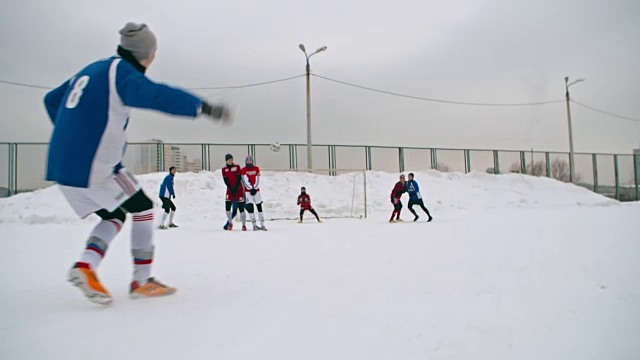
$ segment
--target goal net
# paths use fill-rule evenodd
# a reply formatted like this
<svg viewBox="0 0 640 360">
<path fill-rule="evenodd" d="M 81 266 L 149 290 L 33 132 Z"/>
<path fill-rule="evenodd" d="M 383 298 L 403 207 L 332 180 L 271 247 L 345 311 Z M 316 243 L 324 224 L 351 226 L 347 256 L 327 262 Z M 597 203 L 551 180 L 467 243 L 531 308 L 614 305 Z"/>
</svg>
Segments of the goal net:
<svg viewBox="0 0 640 360">
<path fill-rule="evenodd" d="M 301 187 L 305 187 L 311 198 L 311 204 L 321 219 L 338 218 L 367 218 L 367 204 L 366 171 L 362 169 L 279 169 L 261 168 L 260 190 L 264 205 L 264 215 L 266 220 L 293 220 L 299 218 L 299 207 L 297 203 L 297 198 L 301 192 Z M 314 218 L 312 214 L 305 212 L 305 221 L 310 221 Z M 234 218 L 237 222 L 239 217 Z"/>
</svg>

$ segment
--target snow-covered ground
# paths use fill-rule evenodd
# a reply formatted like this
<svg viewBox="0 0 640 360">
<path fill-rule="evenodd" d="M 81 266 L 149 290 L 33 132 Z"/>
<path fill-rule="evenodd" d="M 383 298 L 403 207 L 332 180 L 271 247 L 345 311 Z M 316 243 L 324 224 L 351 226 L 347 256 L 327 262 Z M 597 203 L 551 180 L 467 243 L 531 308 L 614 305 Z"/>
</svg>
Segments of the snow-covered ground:
<svg viewBox="0 0 640 360">
<path fill-rule="evenodd" d="M 415 173 L 435 220 L 388 224 L 391 207 L 388 196 L 398 174 L 367 172 L 368 219 L 358 218 L 365 210 L 361 175 L 322 176 L 300 173 L 265 173 L 263 183 L 266 216 L 271 219 L 296 218 L 296 199 L 300 185 L 306 186 L 320 215 L 332 218 L 319 225 L 308 215 L 303 225 L 291 220 L 268 221 L 269 232 L 223 232 L 223 185 L 219 172 L 177 175 L 176 180 L 178 229 L 156 232 L 155 277 L 178 288 L 177 295 L 160 299 L 130 300 L 127 293 L 131 270 L 129 251 L 129 223 L 113 243 L 98 273 L 114 296 L 114 304 L 105 308 L 90 303 L 65 280 L 68 267 L 78 258 L 95 217 L 78 221 L 55 187 L 0 200 L 0 359 L 543 359 L 640 359 L 640 232 L 638 226 L 640 205 L 619 203 L 574 186 L 549 179 L 514 175 Z M 140 176 L 147 192 L 155 196 L 164 173 Z M 403 218 L 411 219 L 405 208 Z"/>
</svg>

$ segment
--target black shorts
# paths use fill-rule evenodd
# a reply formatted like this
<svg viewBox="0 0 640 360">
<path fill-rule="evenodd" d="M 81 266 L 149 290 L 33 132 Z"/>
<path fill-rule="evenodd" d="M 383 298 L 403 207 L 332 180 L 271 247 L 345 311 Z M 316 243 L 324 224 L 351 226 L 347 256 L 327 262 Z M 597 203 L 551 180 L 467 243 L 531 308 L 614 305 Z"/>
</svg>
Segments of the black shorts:
<svg viewBox="0 0 640 360">
<path fill-rule="evenodd" d="M 408 203 L 408 206 L 419 205 L 424 205 L 423 200 L 424 199 L 416 199 L 414 200 L 410 199 Z"/>
<path fill-rule="evenodd" d="M 170 198 L 162 197 L 160 197 L 160 198 L 162 202 L 162 207 L 167 213 L 171 211 L 175 211 L 176 209 L 175 205 L 173 203 Z"/>
</svg>

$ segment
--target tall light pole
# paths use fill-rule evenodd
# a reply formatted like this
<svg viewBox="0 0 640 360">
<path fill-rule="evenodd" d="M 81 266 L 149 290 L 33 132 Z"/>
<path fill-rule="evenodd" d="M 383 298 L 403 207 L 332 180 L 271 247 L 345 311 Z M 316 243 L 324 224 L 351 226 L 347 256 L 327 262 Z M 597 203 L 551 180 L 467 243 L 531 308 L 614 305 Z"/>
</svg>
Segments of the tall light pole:
<svg viewBox="0 0 640 360">
<path fill-rule="evenodd" d="M 565 92 L 567 113 L 568 125 L 569 138 L 570 150 L 570 157 L 569 161 L 570 173 L 570 180 L 572 183 L 576 180 L 575 175 L 574 149 L 573 142 L 572 125 L 571 121 L 570 104 L 570 100 L 569 87 L 579 82 L 585 81 L 582 79 L 578 79 L 570 83 L 569 82 L 569 78 L 567 75 L 565 78 L 565 84 L 566 94 Z"/>
<path fill-rule="evenodd" d="M 306 97 L 307 119 L 307 169 L 313 169 L 312 160 L 312 149 L 311 126 L 311 114 L 310 79 L 310 71 L 309 58 L 314 55 L 327 49 L 327 46 L 323 46 L 317 49 L 316 51 L 309 55 L 307 55 L 306 49 L 303 44 L 299 44 L 299 48 L 302 50 L 305 55 L 306 59 Z"/>
</svg>

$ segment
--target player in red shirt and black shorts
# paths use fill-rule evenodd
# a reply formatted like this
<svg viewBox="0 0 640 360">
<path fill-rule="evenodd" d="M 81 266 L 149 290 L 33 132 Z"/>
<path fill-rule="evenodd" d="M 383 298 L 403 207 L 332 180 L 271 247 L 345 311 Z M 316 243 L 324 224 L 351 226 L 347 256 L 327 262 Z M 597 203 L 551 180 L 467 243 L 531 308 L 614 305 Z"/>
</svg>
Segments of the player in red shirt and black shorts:
<svg viewBox="0 0 640 360">
<path fill-rule="evenodd" d="M 241 230 L 246 231 L 246 226 L 245 201 L 244 192 L 242 188 L 242 173 L 240 165 L 233 163 L 233 157 L 230 153 L 225 155 L 226 166 L 222 170 L 223 179 L 226 186 L 225 209 L 226 207 L 227 223 L 222 227 L 226 230 L 232 230 L 233 226 L 231 209 L 234 201 L 237 201 L 241 219 L 243 225 Z"/>
<path fill-rule="evenodd" d="M 297 222 L 302 223 L 303 221 L 303 215 L 306 210 L 310 211 L 316 218 L 319 223 L 322 223 L 317 213 L 311 205 L 311 200 L 310 195 L 306 193 L 306 188 L 302 186 L 301 190 L 301 194 L 298 196 L 297 203 L 300 207 L 300 220 Z"/>
<path fill-rule="evenodd" d="M 406 183 L 404 174 L 401 174 L 399 181 L 395 185 L 391 193 L 391 202 L 394 206 L 394 210 L 389 221 L 389 222 L 394 223 L 394 222 L 403 221 L 400 219 L 400 215 L 402 207 L 401 199 L 402 195 L 406 190 L 405 185 Z"/>
</svg>

